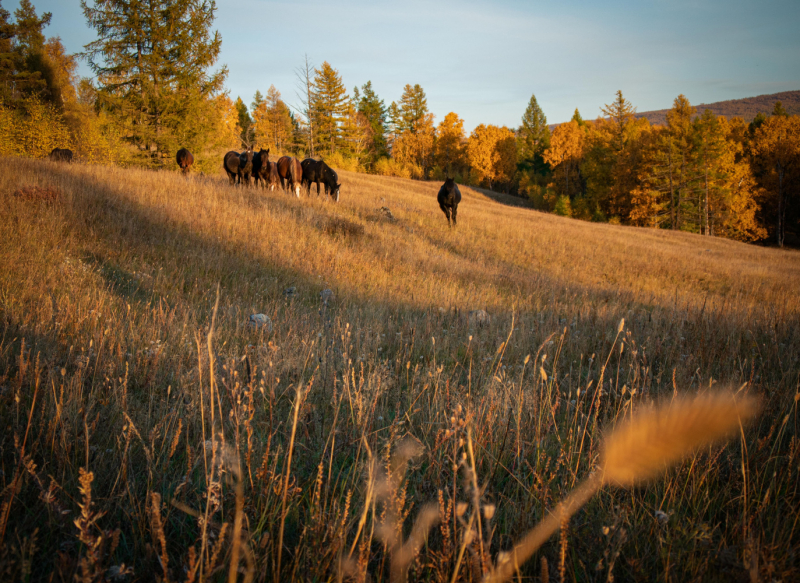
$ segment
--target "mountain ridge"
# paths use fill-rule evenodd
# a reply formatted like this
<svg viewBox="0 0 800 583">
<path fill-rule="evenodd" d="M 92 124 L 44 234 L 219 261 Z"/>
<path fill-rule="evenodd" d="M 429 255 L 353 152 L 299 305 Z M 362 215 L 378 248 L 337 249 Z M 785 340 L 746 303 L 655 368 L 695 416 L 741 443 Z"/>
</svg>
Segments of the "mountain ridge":
<svg viewBox="0 0 800 583">
<path fill-rule="evenodd" d="M 733 117 L 741 117 L 747 122 L 751 122 L 759 112 L 768 115 L 772 112 L 776 102 L 780 101 L 789 115 L 800 115 L 800 90 L 786 91 L 743 98 L 721 101 L 710 103 L 692 104 L 697 110 L 697 115 L 701 115 L 707 108 L 716 115 L 724 115 L 729 119 Z M 654 125 L 666 125 L 666 115 L 670 108 L 655 110 L 634 113 L 636 119 L 647 118 Z M 550 124 L 551 130 L 561 124 Z"/>
</svg>

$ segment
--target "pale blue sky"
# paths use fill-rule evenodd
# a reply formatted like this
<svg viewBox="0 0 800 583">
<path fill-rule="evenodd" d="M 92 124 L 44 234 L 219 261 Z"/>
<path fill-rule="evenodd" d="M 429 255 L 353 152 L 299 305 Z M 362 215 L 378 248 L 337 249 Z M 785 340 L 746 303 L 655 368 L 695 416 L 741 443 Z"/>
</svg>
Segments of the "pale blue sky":
<svg viewBox="0 0 800 583">
<path fill-rule="evenodd" d="M 702 0 L 652 1 L 610 0 L 599 2 L 561 0 L 485 2 L 472 1 L 302 0 L 217 0 L 216 27 L 224 38 L 219 62 L 229 66 L 227 88 L 249 104 L 257 88 L 263 92 L 273 83 L 289 104 L 297 104 L 294 69 L 302 64 L 304 53 L 315 66 L 327 60 L 341 75 L 349 91 L 369 80 L 386 104 L 398 100 L 406 83 L 422 85 L 437 122 L 452 110 L 464 118 L 467 131 L 482 123 L 517 127 L 531 94 L 535 94 L 550 123 L 568 120 L 577 106 L 585 118 L 594 118 L 619 88 L 639 111 L 668 108 L 681 92 L 694 104 L 800 89 L 800 0 Z M 78 0 L 32 0 L 38 12 L 52 11 L 53 21 L 45 31 L 48 36 L 60 36 L 69 52 L 79 52 L 96 35 L 86 26 Z M 19 1 L 2 0 L 3 7 L 13 12 Z M 91 74 L 82 64 L 82 74 Z"/>
</svg>

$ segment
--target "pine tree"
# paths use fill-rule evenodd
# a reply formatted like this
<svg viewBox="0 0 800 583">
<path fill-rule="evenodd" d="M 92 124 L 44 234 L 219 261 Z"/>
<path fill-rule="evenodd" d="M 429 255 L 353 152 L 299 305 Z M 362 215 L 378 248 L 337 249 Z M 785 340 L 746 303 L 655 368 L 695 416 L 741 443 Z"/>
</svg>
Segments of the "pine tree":
<svg viewBox="0 0 800 583">
<path fill-rule="evenodd" d="M 696 110 L 685 96 L 681 94 L 674 101 L 673 107 L 667 114 L 667 133 L 664 138 L 663 147 L 664 154 L 663 159 L 666 166 L 670 197 L 670 212 L 672 229 L 679 230 L 683 228 L 685 211 L 689 210 L 691 194 L 698 177 L 695 167 L 694 153 L 692 147 L 692 117 L 696 114 Z"/>
<path fill-rule="evenodd" d="M 394 142 L 399 135 L 401 122 L 400 117 L 400 111 L 397 103 L 393 101 L 387 109 L 386 120 L 387 118 L 387 148 L 393 153 Z"/>
<path fill-rule="evenodd" d="M 238 115 L 238 121 L 239 131 L 242 147 L 246 148 L 253 145 L 254 135 L 252 126 L 254 126 L 247 107 L 241 98 L 242 97 L 237 97 L 235 105 Z"/>
<path fill-rule="evenodd" d="M 694 147 L 698 164 L 698 172 L 702 175 L 699 181 L 699 227 L 700 233 L 709 236 L 714 234 L 714 213 L 723 206 L 728 194 L 726 180 L 727 174 L 723 168 L 725 155 L 729 153 L 724 130 L 718 119 L 710 110 L 706 109 L 703 115 L 694 122 L 693 129 Z"/>
<path fill-rule="evenodd" d="M 625 138 L 625 129 L 629 123 L 633 120 L 636 109 L 628 100 L 623 97 L 621 89 L 616 92 L 616 100 L 610 104 L 606 104 L 601 110 L 612 122 L 615 126 L 615 136 L 616 134 L 615 146 L 618 152 L 624 148 Z"/>
<path fill-rule="evenodd" d="M 329 155 L 334 153 L 338 146 L 342 144 L 341 126 L 344 121 L 348 111 L 349 101 L 346 90 L 339 73 L 327 61 L 322 64 L 321 69 L 315 69 L 312 87 L 312 98 L 311 117 L 313 121 L 315 136 L 315 149 L 326 151 Z"/>
<path fill-rule="evenodd" d="M 365 117 L 370 126 L 372 133 L 371 142 L 372 140 L 371 148 L 374 161 L 388 154 L 387 133 L 387 109 L 383 101 L 377 95 L 372 88 L 371 81 L 369 81 L 361 87 L 363 94 L 359 94 L 357 86 L 355 89 L 353 101 L 357 104 L 357 111 Z"/>
<path fill-rule="evenodd" d="M 253 100 L 250 107 L 252 112 L 255 112 L 259 107 L 265 103 L 264 97 L 258 89 L 254 95 Z"/>
<path fill-rule="evenodd" d="M 222 89 L 227 72 L 226 66 L 213 73 L 208 72 L 216 61 L 221 47 L 221 36 L 210 31 L 216 9 L 215 0 L 95 0 L 90 4 L 88 0 L 80 0 L 88 25 L 95 29 L 99 38 L 87 45 L 85 55 L 98 80 L 97 105 L 117 119 L 130 143 L 146 154 L 144 161 L 153 164 L 170 162 L 175 150 L 182 144 L 197 151 L 215 140 L 214 128 L 206 122 L 216 106 L 215 99 Z"/>
<path fill-rule="evenodd" d="M 776 101 L 772 114 L 773 116 L 777 116 L 788 117 L 788 113 L 780 101 Z"/>
<path fill-rule="evenodd" d="M 12 51 L 13 44 L 13 40 L 16 35 L 16 28 L 13 23 L 9 22 L 10 13 L 0 5 L 0 102 L 8 104 L 12 100 L 14 86 L 13 79 L 15 71 L 14 54 Z"/>
<path fill-rule="evenodd" d="M 550 145 L 550 134 L 546 117 L 537 102 L 535 95 L 532 95 L 522 119 L 522 124 L 519 129 L 520 155 L 521 162 L 528 169 L 533 170 L 538 173 L 542 173 L 542 156 L 544 152 Z"/>
<path fill-rule="evenodd" d="M 21 0 L 19 7 L 14 11 L 15 21 L 13 28 L 13 46 L 9 64 L 13 70 L 13 81 L 11 93 L 12 100 L 16 100 L 32 95 L 54 104 L 60 109 L 63 105 L 60 93 L 55 85 L 53 67 L 46 54 L 43 29 L 51 23 L 52 14 L 47 12 L 39 16 L 30 0 Z"/>
<path fill-rule="evenodd" d="M 399 118 L 395 121 L 397 128 L 397 133 L 405 133 L 403 132 L 417 133 L 425 122 L 425 118 L 429 114 L 425 92 L 419 84 L 411 85 L 407 84 L 401 97 L 398 108 L 399 112 Z"/>
</svg>

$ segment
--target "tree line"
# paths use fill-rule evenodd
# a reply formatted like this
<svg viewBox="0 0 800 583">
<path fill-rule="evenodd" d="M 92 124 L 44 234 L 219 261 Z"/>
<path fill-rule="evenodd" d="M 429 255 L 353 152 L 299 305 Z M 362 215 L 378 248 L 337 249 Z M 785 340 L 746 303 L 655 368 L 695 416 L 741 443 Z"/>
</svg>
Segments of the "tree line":
<svg viewBox="0 0 800 583">
<path fill-rule="evenodd" d="M 635 117 L 635 107 L 619 92 L 594 121 L 584 120 L 576 109 L 573 119 L 550 130 L 544 113 L 533 95 L 516 129 L 482 123 L 467 135 L 463 119 L 451 111 L 437 124 L 421 85 L 406 84 L 399 99 L 386 106 L 369 81 L 349 93 L 339 72 L 327 61 L 316 67 L 306 58 L 296 70 L 296 104 L 288 104 L 274 86 L 255 94 L 249 106 L 240 97 L 233 101 L 225 88 L 228 69 L 217 65 L 222 39 L 211 29 L 216 8 L 214 0 L 81 0 L 84 15 L 98 37 L 79 55 L 68 55 L 59 39 L 43 35 L 53 16 L 38 13 L 30 0 L 22 0 L 13 17 L 0 6 L 0 154 L 43 156 L 54 147 L 72 147 L 84 161 L 155 167 L 171 165 L 176 149 L 186 147 L 194 152 L 200 171 L 217 172 L 221 151 L 256 144 L 277 153 L 323 157 L 332 165 L 343 169 L 422 179 L 456 178 L 457 182 L 499 190 L 529 198 L 537 209 L 588 220 L 686 231 L 747 241 L 796 241 L 800 231 L 800 117 L 788 115 L 779 102 L 770 115 L 759 114 L 752 122 L 697 111 L 682 94 L 677 97 L 662 126 Z M 95 75 L 93 80 L 77 78 L 77 58 L 85 58 Z"/>
</svg>

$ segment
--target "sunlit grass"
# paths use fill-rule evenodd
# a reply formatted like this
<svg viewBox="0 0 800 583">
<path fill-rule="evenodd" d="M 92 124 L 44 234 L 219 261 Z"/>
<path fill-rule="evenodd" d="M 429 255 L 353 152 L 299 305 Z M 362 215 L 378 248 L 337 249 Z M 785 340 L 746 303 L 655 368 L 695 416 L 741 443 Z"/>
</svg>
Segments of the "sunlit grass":
<svg viewBox="0 0 800 583">
<path fill-rule="evenodd" d="M 726 386 L 762 398 L 763 413 L 737 444 L 707 448 L 658 480 L 632 490 L 604 490 L 579 511 L 561 537 L 537 551 L 564 580 L 728 580 L 757 571 L 787 581 L 797 576 L 797 396 L 800 348 L 799 253 L 679 233 L 584 223 L 505 204 L 509 199 L 463 187 L 458 229 L 449 229 L 435 199 L 439 184 L 342 172 L 342 202 L 229 187 L 225 178 L 3 159 L 0 164 L 0 417 L 3 424 L 0 567 L 7 576 L 91 580 L 133 567 L 133 580 L 169 580 L 226 579 L 234 553 L 257 580 L 388 579 L 407 568 L 410 578 L 441 581 L 477 579 L 598 466 L 603 429 L 657 397 Z M 438 522 L 424 544 L 410 536 L 411 526 L 428 503 L 436 503 Z M 393 452 L 411 439 L 421 447 L 408 468 L 393 468 Z M 265 313 L 273 322 L 272 334 L 247 325 L 253 313 Z M 92 474 L 90 499 L 81 490 L 81 467 Z M 492 321 L 478 326 L 468 312 L 486 309 Z M 15 195 L 29 186 L 56 196 Z M 407 565 L 393 572 L 391 556 L 402 556 Z M 522 568 L 530 576 L 538 572 L 539 559 Z M 319 300 L 324 288 L 335 294 L 327 306 Z M 208 337 L 219 289 L 213 337 Z M 478 519 L 479 508 L 496 509 Z"/>
</svg>

